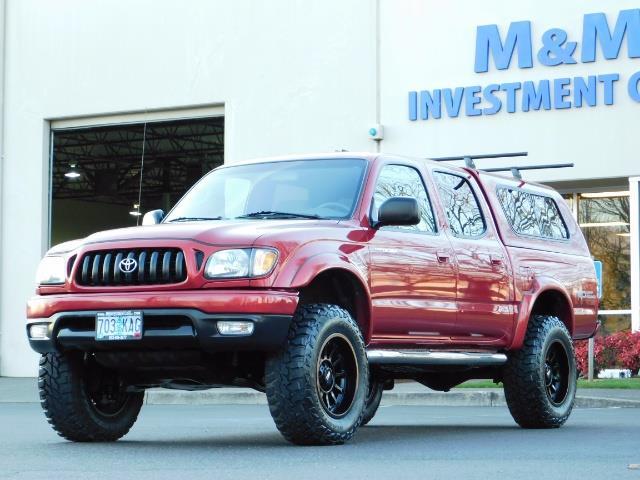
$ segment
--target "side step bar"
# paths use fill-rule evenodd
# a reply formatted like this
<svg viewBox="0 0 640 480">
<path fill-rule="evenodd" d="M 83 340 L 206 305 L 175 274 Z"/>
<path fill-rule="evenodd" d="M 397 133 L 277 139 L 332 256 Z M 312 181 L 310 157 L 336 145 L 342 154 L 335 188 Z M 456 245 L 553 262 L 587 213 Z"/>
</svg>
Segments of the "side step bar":
<svg viewBox="0 0 640 480">
<path fill-rule="evenodd" d="M 367 351 L 367 356 L 370 363 L 380 365 L 417 365 L 450 366 L 499 366 L 505 364 L 507 360 L 506 354 L 496 353 L 462 352 L 434 351 L 422 350 L 398 350 L 378 349 Z"/>
</svg>

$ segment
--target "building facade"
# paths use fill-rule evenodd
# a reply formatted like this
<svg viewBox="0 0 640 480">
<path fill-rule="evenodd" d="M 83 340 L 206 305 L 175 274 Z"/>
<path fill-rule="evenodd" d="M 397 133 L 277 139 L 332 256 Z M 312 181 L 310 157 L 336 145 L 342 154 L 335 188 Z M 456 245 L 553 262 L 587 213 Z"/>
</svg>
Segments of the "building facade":
<svg viewBox="0 0 640 480">
<path fill-rule="evenodd" d="M 479 167 L 573 163 L 573 168 L 524 172 L 525 178 L 551 184 L 564 194 L 583 228 L 594 257 L 602 266 L 602 312 L 604 332 L 640 328 L 639 186 L 640 166 L 640 136 L 634 129 L 640 114 L 640 2 L 618 0 L 596 5 L 574 0 L 560 3 L 547 0 L 512 2 L 504 0 L 441 2 L 430 0 L 271 1 L 230 0 L 109 2 L 0 0 L 0 376 L 30 376 L 36 373 L 37 357 L 29 350 L 24 330 L 26 300 L 34 292 L 34 274 L 41 256 L 51 244 L 106 228 L 137 224 L 141 211 L 168 207 L 201 175 L 218 164 L 260 156 L 342 150 L 388 152 L 426 158 L 506 152 L 528 152 L 528 156 L 478 161 Z"/>
</svg>

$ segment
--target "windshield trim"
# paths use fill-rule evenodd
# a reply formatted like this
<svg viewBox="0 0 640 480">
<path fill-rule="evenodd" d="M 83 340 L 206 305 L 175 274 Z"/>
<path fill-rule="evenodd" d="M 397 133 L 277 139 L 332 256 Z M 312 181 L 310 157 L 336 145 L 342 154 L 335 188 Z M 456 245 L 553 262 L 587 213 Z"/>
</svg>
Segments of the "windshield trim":
<svg viewBox="0 0 640 480">
<path fill-rule="evenodd" d="M 333 157 L 293 158 L 284 160 L 256 161 L 258 162 L 224 164 L 213 169 L 198 179 L 180 198 L 176 203 L 168 212 L 160 223 L 163 224 L 170 224 L 171 222 L 167 220 L 175 209 L 190 192 L 202 181 L 208 176 L 219 170 L 254 165 L 277 164 L 295 162 L 336 161 L 353 160 L 359 160 L 363 162 L 364 166 L 351 210 L 349 214 L 342 216 L 322 217 L 316 220 L 321 221 L 325 220 L 338 221 L 352 219 L 358 208 L 362 200 L 362 195 L 366 179 L 368 175 L 371 162 L 364 157 L 355 156 L 353 157 Z M 260 218 L 246 220 L 266 220 Z M 222 220 L 232 220 L 229 218 L 222 218 Z"/>
</svg>

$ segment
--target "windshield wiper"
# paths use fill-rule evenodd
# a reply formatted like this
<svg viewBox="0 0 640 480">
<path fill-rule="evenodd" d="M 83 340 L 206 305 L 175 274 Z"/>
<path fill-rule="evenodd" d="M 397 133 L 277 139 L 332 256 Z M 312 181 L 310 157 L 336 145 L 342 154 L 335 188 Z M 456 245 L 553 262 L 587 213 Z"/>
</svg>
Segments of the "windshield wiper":
<svg viewBox="0 0 640 480">
<path fill-rule="evenodd" d="M 314 214 L 307 214 L 287 212 L 277 211 L 263 210 L 265 211 L 260 211 L 248 213 L 235 218 L 255 218 L 262 217 L 269 218 L 282 217 L 295 218 L 314 219 L 318 219 L 323 218 L 318 215 Z"/>
<path fill-rule="evenodd" d="M 178 222 L 197 221 L 217 220 L 221 220 L 223 218 L 219 216 L 217 217 L 178 217 L 170 220 L 166 223 Z"/>
</svg>

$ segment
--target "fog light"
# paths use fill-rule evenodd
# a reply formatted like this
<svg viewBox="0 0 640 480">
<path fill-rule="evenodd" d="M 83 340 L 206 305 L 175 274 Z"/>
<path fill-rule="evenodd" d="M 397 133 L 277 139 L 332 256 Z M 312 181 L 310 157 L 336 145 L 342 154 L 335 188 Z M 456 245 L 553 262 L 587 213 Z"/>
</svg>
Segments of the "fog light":
<svg viewBox="0 0 640 480">
<path fill-rule="evenodd" d="M 39 340 L 48 339 L 48 335 L 49 325 L 47 324 L 34 324 L 29 327 L 29 335 L 31 339 Z"/>
<path fill-rule="evenodd" d="M 236 336 L 240 336 L 251 335 L 254 330 L 254 323 L 250 321 L 217 321 L 217 328 L 221 335 Z"/>
</svg>

